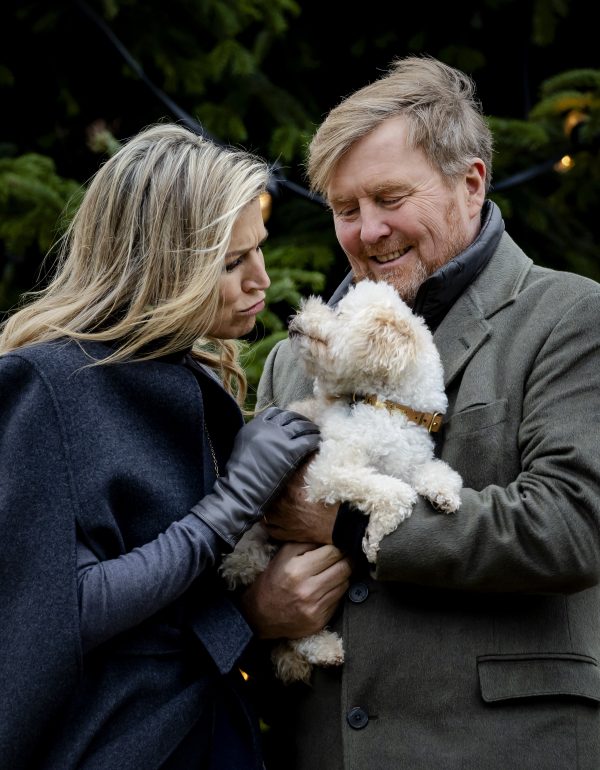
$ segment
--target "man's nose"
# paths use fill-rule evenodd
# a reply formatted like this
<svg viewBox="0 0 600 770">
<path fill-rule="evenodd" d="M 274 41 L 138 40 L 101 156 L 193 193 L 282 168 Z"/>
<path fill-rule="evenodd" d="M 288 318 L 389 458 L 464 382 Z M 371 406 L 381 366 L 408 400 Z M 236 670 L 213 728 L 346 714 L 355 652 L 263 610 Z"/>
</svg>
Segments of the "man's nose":
<svg viewBox="0 0 600 770">
<path fill-rule="evenodd" d="M 387 237 L 391 234 L 392 230 L 385 217 L 383 212 L 369 209 L 365 211 L 361 211 L 361 229 L 360 236 L 363 243 L 371 244 L 376 242 L 383 238 Z"/>
</svg>

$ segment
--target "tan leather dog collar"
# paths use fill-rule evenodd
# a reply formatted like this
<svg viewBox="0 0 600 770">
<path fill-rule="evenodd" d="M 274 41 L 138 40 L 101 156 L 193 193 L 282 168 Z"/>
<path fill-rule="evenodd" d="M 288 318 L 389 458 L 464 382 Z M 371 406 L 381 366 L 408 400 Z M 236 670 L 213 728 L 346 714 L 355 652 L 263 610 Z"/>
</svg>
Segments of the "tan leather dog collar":
<svg viewBox="0 0 600 770">
<path fill-rule="evenodd" d="M 352 401 L 354 403 L 362 402 L 378 408 L 384 408 L 390 411 L 401 411 L 410 420 L 418 425 L 425 427 L 430 432 L 437 432 L 441 428 L 443 420 L 443 414 L 436 412 L 432 413 L 416 411 L 409 407 L 389 400 L 379 400 L 375 394 L 363 395 L 353 394 Z"/>
</svg>

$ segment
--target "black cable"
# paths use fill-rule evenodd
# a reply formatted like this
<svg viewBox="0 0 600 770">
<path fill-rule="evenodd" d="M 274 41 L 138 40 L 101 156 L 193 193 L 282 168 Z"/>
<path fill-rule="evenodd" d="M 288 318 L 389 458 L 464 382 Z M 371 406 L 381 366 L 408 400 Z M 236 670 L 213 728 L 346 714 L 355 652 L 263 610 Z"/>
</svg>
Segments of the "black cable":
<svg viewBox="0 0 600 770">
<path fill-rule="evenodd" d="M 174 115 L 191 131 L 212 141 L 221 146 L 226 145 L 207 132 L 201 124 L 181 108 L 165 93 L 160 89 L 147 77 L 140 64 L 134 58 L 102 18 L 83 0 L 76 0 L 76 4 L 106 36 L 138 77 L 167 108 Z M 289 189 L 293 192 L 315 202 L 325 205 L 324 200 L 319 196 L 312 193 L 308 190 L 286 179 L 277 164 L 270 165 L 271 173 L 268 190 L 271 194 L 277 194 L 280 185 Z"/>
<path fill-rule="evenodd" d="M 139 63 L 134 59 L 127 49 L 100 16 L 83 0 L 75 0 L 78 6 L 108 38 L 134 72 L 148 87 L 161 102 L 190 130 L 222 146 L 226 146 L 207 132 L 201 124 L 181 108 L 166 94 L 160 89 L 147 77 Z M 292 192 L 320 205 L 326 206 L 325 200 L 320 196 L 286 178 L 277 163 L 270 165 L 271 173 L 268 190 L 271 194 L 277 194 L 279 186 L 285 187 Z M 495 184 L 491 184 L 490 192 L 496 192 L 504 190 L 552 170 L 562 155 L 515 174 Z"/>
<path fill-rule="evenodd" d="M 557 162 L 562 158 L 565 153 L 562 154 L 552 159 L 545 161 L 534 166 L 519 172 L 495 184 L 493 182 L 490 188 L 491 193 L 501 191 L 522 183 L 538 176 L 552 170 Z"/>
<path fill-rule="evenodd" d="M 156 87 L 146 75 L 139 63 L 135 60 L 101 17 L 82 0 L 76 0 L 78 6 L 104 33 L 119 52 L 133 71 L 150 89 L 161 102 L 190 130 L 216 143 L 221 144 L 205 130 L 201 124 L 182 109 L 166 94 L 160 89 Z"/>
<path fill-rule="evenodd" d="M 275 190 L 270 190 L 270 192 L 277 192 L 277 186 L 280 184 L 296 194 L 306 198 L 312 202 L 318 203 L 325 207 L 327 205 L 324 199 L 319 195 L 289 180 L 284 176 L 278 163 L 274 163 L 271 167 L 271 178 L 275 188 Z"/>
</svg>

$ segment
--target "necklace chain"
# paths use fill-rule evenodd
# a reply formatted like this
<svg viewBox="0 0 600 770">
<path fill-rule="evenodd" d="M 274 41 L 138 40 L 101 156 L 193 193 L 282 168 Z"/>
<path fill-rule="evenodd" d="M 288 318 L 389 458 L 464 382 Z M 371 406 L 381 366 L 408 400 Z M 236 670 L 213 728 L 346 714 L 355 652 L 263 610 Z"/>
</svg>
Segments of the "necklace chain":
<svg viewBox="0 0 600 770">
<path fill-rule="evenodd" d="M 217 478 L 220 476 L 219 468 L 216 456 L 212 442 L 208 430 L 205 424 L 204 428 L 207 439 L 215 471 Z"/>
</svg>

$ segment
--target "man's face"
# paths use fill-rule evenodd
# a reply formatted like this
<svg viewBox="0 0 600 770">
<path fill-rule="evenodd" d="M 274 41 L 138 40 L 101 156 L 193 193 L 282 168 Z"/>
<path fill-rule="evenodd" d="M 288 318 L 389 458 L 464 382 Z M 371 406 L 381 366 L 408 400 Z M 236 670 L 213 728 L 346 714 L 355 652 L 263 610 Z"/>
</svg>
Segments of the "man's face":
<svg viewBox="0 0 600 770">
<path fill-rule="evenodd" d="M 480 224 L 480 213 L 484 200 L 485 167 L 482 161 L 475 160 L 465 175 L 449 184 L 428 162 L 422 151 L 406 147 L 406 128 L 402 116 L 388 119 L 353 145 L 337 164 L 328 187 L 327 196 L 333 212 L 336 235 L 348 258 L 357 279 L 384 280 L 394 285 L 405 302 L 412 303 L 422 282 L 440 267 L 466 248 L 478 235 Z"/>
</svg>

